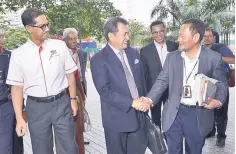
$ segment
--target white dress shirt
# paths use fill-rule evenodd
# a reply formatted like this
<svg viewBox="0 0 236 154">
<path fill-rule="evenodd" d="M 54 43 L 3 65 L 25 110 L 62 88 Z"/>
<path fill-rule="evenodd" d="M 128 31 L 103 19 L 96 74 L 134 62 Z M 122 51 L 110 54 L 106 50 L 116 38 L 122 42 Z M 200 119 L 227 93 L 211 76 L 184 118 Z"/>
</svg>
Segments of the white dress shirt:
<svg viewBox="0 0 236 154">
<path fill-rule="evenodd" d="M 24 94 L 26 95 L 38 97 L 45 97 L 55 95 L 59 93 L 68 87 L 68 80 L 66 75 L 75 71 L 77 67 L 71 56 L 66 45 L 63 41 L 51 39 L 46 39 L 42 44 L 43 50 L 39 54 L 39 47 L 30 40 L 12 52 L 9 68 L 7 80 L 7 84 L 11 85 L 22 86 L 24 87 Z"/>
<path fill-rule="evenodd" d="M 186 56 L 185 52 L 182 52 L 181 55 L 183 59 L 183 86 L 185 86 L 187 85 L 191 87 L 191 91 L 192 97 L 190 98 L 183 98 L 183 96 L 182 95 L 181 102 L 181 103 L 189 105 L 196 105 L 196 101 L 197 99 L 195 89 L 195 75 L 196 75 L 198 71 L 199 61 L 199 57 L 201 50 L 201 46 L 196 56 L 193 60 L 191 60 Z M 189 75 L 189 78 L 186 84 L 186 80 Z M 194 67 L 195 63 L 196 65 L 194 69 Z M 185 66 L 184 64 L 185 62 Z M 190 72 L 192 71 L 192 73 Z M 191 73 L 191 76 L 190 74 Z"/>
<path fill-rule="evenodd" d="M 162 46 L 160 45 L 159 45 L 155 40 L 154 43 L 158 53 L 162 66 L 163 68 L 164 63 L 168 53 L 166 44 L 165 42 Z"/>
<path fill-rule="evenodd" d="M 133 78 L 134 78 L 133 75 L 132 71 L 129 64 L 128 59 L 125 52 L 124 53 L 124 57 L 125 63 L 127 66 Z M 121 61 L 121 55 L 119 54 L 121 51 L 117 49 L 116 49 L 109 44 L 109 45 L 117 56 Z M 136 86 L 137 95 L 138 93 L 137 87 Z"/>
</svg>

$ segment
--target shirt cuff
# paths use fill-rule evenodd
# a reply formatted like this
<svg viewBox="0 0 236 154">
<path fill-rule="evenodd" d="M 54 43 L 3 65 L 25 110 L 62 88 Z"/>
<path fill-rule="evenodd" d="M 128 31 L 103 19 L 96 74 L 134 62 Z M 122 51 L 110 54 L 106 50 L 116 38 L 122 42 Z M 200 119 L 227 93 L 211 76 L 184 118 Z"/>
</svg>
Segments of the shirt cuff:
<svg viewBox="0 0 236 154">
<path fill-rule="evenodd" d="M 149 101 L 151 105 L 152 108 L 153 106 L 153 101 L 149 98 L 147 98 Z"/>
<path fill-rule="evenodd" d="M 69 74 L 77 70 L 78 68 L 75 64 L 72 68 L 65 70 L 65 73 L 68 74 Z"/>
<path fill-rule="evenodd" d="M 220 109 L 222 106 L 222 104 L 219 100 L 220 105 L 221 106 L 216 109 Z"/>
<path fill-rule="evenodd" d="M 6 84 L 14 86 L 24 86 L 22 81 L 13 80 L 7 79 L 6 82 Z"/>
</svg>

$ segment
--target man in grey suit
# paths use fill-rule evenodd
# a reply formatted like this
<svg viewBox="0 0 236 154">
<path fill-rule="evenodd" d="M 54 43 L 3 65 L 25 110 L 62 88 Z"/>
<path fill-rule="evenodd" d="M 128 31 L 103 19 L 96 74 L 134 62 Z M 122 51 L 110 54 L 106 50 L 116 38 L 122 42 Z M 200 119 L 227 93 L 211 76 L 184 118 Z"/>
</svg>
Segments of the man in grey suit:
<svg viewBox="0 0 236 154">
<path fill-rule="evenodd" d="M 162 71 L 158 77 L 150 92 L 149 92 L 145 101 L 155 104 L 161 97 L 163 92 L 169 87 L 169 100 L 165 103 L 162 116 L 162 127 L 167 139 L 168 151 L 169 154 L 181 154 L 183 151 L 183 137 L 186 141 L 186 152 L 193 154 L 201 154 L 205 141 L 205 136 L 211 131 L 214 120 L 214 111 L 213 109 L 221 107 L 225 101 L 227 94 L 227 79 L 224 72 L 221 56 L 217 53 L 200 45 L 202 39 L 204 35 L 205 25 L 202 21 L 195 19 L 191 19 L 184 22 L 180 29 L 178 38 L 179 44 L 179 50 L 172 52 L 168 54 Z M 208 103 L 201 108 L 195 98 L 195 87 L 194 82 L 196 74 L 203 74 L 211 78 L 218 80 L 216 84 L 217 88 L 216 94 L 214 98 L 209 98 Z"/>
</svg>

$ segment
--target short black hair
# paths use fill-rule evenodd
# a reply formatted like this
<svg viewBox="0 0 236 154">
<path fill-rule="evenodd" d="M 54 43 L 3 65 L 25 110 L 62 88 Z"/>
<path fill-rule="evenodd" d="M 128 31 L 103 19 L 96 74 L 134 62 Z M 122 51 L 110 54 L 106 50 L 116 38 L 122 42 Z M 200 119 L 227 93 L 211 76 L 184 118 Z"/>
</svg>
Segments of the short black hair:
<svg viewBox="0 0 236 154">
<path fill-rule="evenodd" d="M 41 10 L 34 8 L 29 8 L 27 9 L 23 12 L 21 16 L 22 22 L 24 26 L 29 25 L 34 25 L 36 24 L 35 20 L 38 16 L 43 15 L 43 12 Z"/>
<path fill-rule="evenodd" d="M 219 43 L 219 33 L 217 31 L 213 30 L 212 31 L 212 32 L 215 38 L 215 43 Z"/>
<path fill-rule="evenodd" d="M 153 21 L 150 26 L 150 30 L 152 31 L 152 27 L 158 25 L 162 24 L 164 29 L 165 29 L 165 25 L 162 21 L 156 20 L 157 21 Z"/>
<path fill-rule="evenodd" d="M 115 17 L 108 19 L 109 20 L 105 23 L 104 27 L 105 37 L 108 42 L 109 39 L 108 34 L 111 33 L 115 34 L 116 33 L 118 32 L 118 23 L 125 24 L 123 25 L 128 25 L 128 24 L 127 20 L 124 19 L 120 17 Z"/>
<path fill-rule="evenodd" d="M 213 30 L 210 28 L 205 28 L 205 31 L 211 31 L 213 35 Z"/>
<path fill-rule="evenodd" d="M 205 31 L 206 26 L 204 22 L 198 19 L 189 19 L 185 21 L 184 20 L 184 24 L 189 24 L 191 25 L 189 29 L 193 34 L 199 33 L 200 34 L 199 43 L 202 41 Z"/>
</svg>

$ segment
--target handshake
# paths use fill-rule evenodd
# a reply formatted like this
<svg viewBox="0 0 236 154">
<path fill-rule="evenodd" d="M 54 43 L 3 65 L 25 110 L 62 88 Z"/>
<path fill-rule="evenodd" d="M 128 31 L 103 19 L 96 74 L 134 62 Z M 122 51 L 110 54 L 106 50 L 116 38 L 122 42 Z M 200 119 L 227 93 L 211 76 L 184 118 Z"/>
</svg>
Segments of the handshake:
<svg viewBox="0 0 236 154">
<path fill-rule="evenodd" d="M 150 108 L 152 106 L 152 102 L 146 97 L 140 97 L 140 98 L 133 100 L 132 105 L 132 107 L 136 110 L 144 112 L 147 112 Z"/>
</svg>

